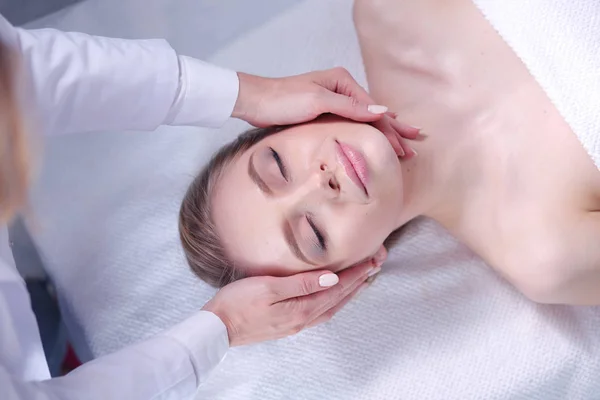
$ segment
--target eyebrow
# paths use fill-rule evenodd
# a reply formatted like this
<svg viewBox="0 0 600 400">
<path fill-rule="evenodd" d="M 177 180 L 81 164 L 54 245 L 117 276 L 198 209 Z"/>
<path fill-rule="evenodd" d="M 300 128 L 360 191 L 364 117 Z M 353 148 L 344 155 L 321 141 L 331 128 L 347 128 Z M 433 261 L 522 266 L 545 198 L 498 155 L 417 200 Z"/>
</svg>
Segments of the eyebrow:
<svg viewBox="0 0 600 400">
<path fill-rule="evenodd" d="M 256 170 L 254 164 L 254 157 L 255 153 L 252 153 L 249 159 L 248 166 L 248 174 L 252 180 L 266 196 L 273 196 L 273 192 L 260 176 Z"/>
<path fill-rule="evenodd" d="M 285 240 L 288 245 L 296 257 L 302 261 L 308 264 L 316 266 L 316 264 L 308 259 L 301 250 L 292 229 L 290 222 L 286 219 L 283 224 L 283 231 Z"/>
<path fill-rule="evenodd" d="M 283 232 L 285 240 L 294 255 L 302 261 L 308 264 L 317 266 L 316 264 L 308 259 L 301 250 L 292 229 L 290 222 L 286 219 L 283 224 Z M 272 196 L 273 192 L 260 176 L 257 172 L 254 166 L 254 152 L 250 157 L 248 165 L 248 174 L 253 181 L 265 195 Z"/>
</svg>

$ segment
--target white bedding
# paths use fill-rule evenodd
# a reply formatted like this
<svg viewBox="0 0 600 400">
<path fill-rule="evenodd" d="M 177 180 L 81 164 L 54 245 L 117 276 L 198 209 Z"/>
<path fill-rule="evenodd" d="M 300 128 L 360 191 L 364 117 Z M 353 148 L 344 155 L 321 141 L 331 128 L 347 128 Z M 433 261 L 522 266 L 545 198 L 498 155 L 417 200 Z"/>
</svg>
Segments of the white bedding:
<svg viewBox="0 0 600 400">
<path fill-rule="evenodd" d="M 375 283 L 331 322 L 288 339 L 251 347 L 233 349 L 206 385 L 201 388 L 197 399 L 446 399 L 600 399 L 600 309 L 539 306 L 528 302 L 492 273 L 477 257 L 428 220 L 411 225 Z M 212 295 L 213 291 L 192 277 L 183 261 L 176 234 L 176 216 L 182 191 L 200 166 L 219 145 L 241 131 L 243 124 L 232 122 L 218 132 L 189 128 L 163 128 L 152 134 L 113 133 L 57 138 L 48 143 L 46 171 L 35 194 L 34 204 L 39 226 L 34 235 L 62 295 L 67 321 L 78 351 L 88 357 L 104 354 L 146 337 L 184 318 Z M 210 61 L 229 67 L 266 75 L 285 75 L 342 64 L 365 82 L 350 14 L 350 0 L 306 0 L 249 29 L 215 53 L 188 35 L 192 25 L 179 22 L 191 2 L 166 3 L 145 0 L 146 10 L 155 4 L 160 30 L 112 30 L 113 34 L 148 35 L 165 33 L 189 54 L 198 56 L 212 54 Z M 499 30 L 518 43 L 533 34 L 514 36 L 504 22 L 510 21 L 510 13 L 524 3 L 540 6 L 542 1 L 496 2 L 476 1 Z M 578 114 L 567 118 L 582 139 L 591 127 Z M 101 0 L 77 8 L 79 21 L 94 17 Z M 73 13 L 56 18 L 54 25 L 73 28 Z M 129 0 L 127 10 L 143 9 L 141 1 Z M 526 63 L 532 53 L 515 46 Z M 558 104 L 564 86 L 558 88 L 552 99 Z M 226 29 L 213 21 L 214 29 Z M 248 13 L 228 8 L 231 13 Z M 560 110 L 569 115 L 568 107 Z M 596 22 L 600 16 L 596 6 Z"/>
</svg>

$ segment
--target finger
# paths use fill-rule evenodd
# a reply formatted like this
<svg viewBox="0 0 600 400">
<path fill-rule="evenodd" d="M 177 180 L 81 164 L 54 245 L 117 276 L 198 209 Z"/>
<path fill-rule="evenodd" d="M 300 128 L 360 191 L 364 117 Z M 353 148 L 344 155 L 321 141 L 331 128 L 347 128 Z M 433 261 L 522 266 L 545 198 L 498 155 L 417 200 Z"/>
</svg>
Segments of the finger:
<svg viewBox="0 0 600 400">
<path fill-rule="evenodd" d="M 298 274 L 287 277 L 273 278 L 270 283 L 271 287 L 270 289 L 274 296 L 273 301 L 275 303 L 298 297 L 311 295 L 311 294 L 326 290 L 338 284 L 339 277 L 329 271 L 324 271 L 312 271 Z"/>
<path fill-rule="evenodd" d="M 352 76 L 348 71 L 339 67 L 328 70 L 322 72 L 322 78 L 316 81 L 319 85 L 325 88 L 332 93 L 339 94 L 351 99 L 356 103 L 359 103 L 366 107 L 370 114 L 374 114 L 376 117 L 366 114 L 365 118 L 358 117 L 357 121 L 366 122 L 371 122 L 379 119 L 387 111 L 387 107 L 377 105 L 368 93 Z M 338 115 L 353 119 L 352 117 L 335 113 Z M 368 109 L 371 105 L 371 110 Z"/>
<path fill-rule="evenodd" d="M 405 154 L 403 157 L 405 159 L 409 159 L 417 155 L 416 151 L 411 147 L 407 141 L 401 138 L 398 139 L 398 140 Z"/>
<path fill-rule="evenodd" d="M 312 327 L 328 321 L 344 307 L 354 298 L 360 294 L 365 289 L 370 286 L 370 282 L 364 282 L 344 297 L 342 301 L 335 306 L 326 311 L 311 322 L 307 327 Z"/>
<path fill-rule="evenodd" d="M 372 258 L 368 261 L 348 269 L 338 275 L 340 280 L 338 284 L 330 289 L 313 295 L 295 299 L 301 304 L 297 304 L 298 308 L 303 310 L 303 313 L 310 316 L 309 321 L 341 302 L 343 298 L 363 283 L 369 277 L 369 273 L 377 272 L 378 267 Z"/>
<path fill-rule="evenodd" d="M 388 118 L 391 125 L 395 130 L 397 132 L 403 137 L 407 139 L 417 139 L 419 135 L 421 129 L 402 122 L 394 118 Z"/>
<path fill-rule="evenodd" d="M 388 140 L 395 152 L 399 157 L 403 157 L 405 154 L 401 141 L 399 134 L 392 128 L 388 121 L 390 119 L 385 118 L 373 125 L 377 128 L 383 133 Z"/>
<path fill-rule="evenodd" d="M 400 157 L 404 157 L 406 153 L 405 152 L 404 148 L 396 134 L 389 132 L 385 132 L 387 133 L 384 133 L 390 143 L 396 154 Z"/>
<path fill-rule="evenodd" d="M 384 121 L 389 123 L 396 135 L 393 146 L 399 156 L 403 158 L 408 159 L 416 155 L 416 151 L 412 148 L 406 139 L 417 140 L 420 135 L 420 129 L 401 122 L 394 119 L 390 119 L 386 118 Z M 398 143 L 397 147 L 394 147 L 394 143 Z M 391 142 L 390 136 L 386 135 Z M 403 150 L 398 150 L 400 148 Z"/>
<path fill-rule="evenodd" d="M 379 105 L 375 105 L 362 102 L 355 98 L 333 92 L 324 92 L 322 96 L 321 96 L 319 108 L 321 114 L 326 113 L 332 113 L 345 118 L 361 122 L 373 122 L 382 118 L 387 110 L 387 107 Z"/>
<path fill-rule="evenodd" d="M 364 282 L 351 292 L 342 299 L 342 301 L 335 306 L 325 312 L 311 322 L 307 327 L 310 328 L 320 324 L 328 321 L 338 312 L 349 302 L 356 296 L 371 284 Z"/>
<path fill-rule="evenodd" d="M 386 247 L 382 244 L 373 256 L 374 261 L 377 266 L 381 266 L 386 259 L 387 259 L 388 253 Z"/>
<path fill-rule="evenodd" d="M 339 67 L 323 71 L 322 72 L 322 81 L 317 83 L 333 92 L 357 99 L 359 101 L 365 104 L 375 104 L 375 102 L 364 88 L 360 85 L 358 83 L 346 69 Z"/>
<path fill-rule="evenodd" d="M 397 155 L 404 158 L 405 154 L 404 146 L 402 146 L 402 138 L 398 132 L 392 127 L 391 123 L 392 119 L 386 115 L 385 117 L 378 121 L 372 124 L 376 128 L 382 132 L 386 137 Z"/>
</svg>

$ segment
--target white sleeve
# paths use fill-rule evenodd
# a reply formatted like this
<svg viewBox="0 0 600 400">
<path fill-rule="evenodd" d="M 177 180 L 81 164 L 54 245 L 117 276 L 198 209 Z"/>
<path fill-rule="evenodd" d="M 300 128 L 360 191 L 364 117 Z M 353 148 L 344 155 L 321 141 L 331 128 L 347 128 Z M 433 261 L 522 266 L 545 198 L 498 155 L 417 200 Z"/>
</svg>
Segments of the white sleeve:
<svg viewBox="0 0 600 400">
<path fill-rule="evenodd" d="M 118 399 L 136 400 L 159 399 L 188 399 L 193 397 L 199 385 L 205 381 L 209 372 L 222 360 L 228 348 L 227 331 L 221 320 L 212 313 L 202 311 L 164 334 L 85 364 L 66 376 L 39 382 L 18 382 L 0 365 L 0 386 L 3 400 L 27 400 L 31 399 L 44 400 L 77 400 L 82 399 L 95 400 Z"/>
<path fill-rule="evenodd" d="M 51 29 L 25 30 L 10 27 L 14 42 L 22 54 L 22 61 L 29 83 L 28 88 L 39 114 L 36 126 L 49 133 L 67 133 L 118 130 L 152 130 L 162 124 L 191 125 L 218 127 L 230 117 L 238 95 L 239 83 L 236 72 L 221 68 L 186 57 L 178 56 L 165 40 L 130 40 L 99 37 L 78 33 L 67 33 Z"/>
</svg>

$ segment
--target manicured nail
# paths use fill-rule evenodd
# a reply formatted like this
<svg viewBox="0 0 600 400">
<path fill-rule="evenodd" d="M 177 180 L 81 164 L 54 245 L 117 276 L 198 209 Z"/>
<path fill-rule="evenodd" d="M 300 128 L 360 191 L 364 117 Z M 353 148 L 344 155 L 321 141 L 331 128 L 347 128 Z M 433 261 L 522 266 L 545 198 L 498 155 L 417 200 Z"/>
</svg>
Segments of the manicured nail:
<svg viewBox="0 0 600 400">
<path fill-rule="evenodd" d="M 368 274 L 368 275 L 366 276 L 371 277 L 377 274 L 381 271 L 381 267 L 379 266 L 377 266 L 371 270 Z"/>
<path fill-rule="evenodd" d="M 322 287 L 329 287 L 333 286 L 339 282 L 339 277 L 335 274 L 330 273 L 322 275 L 319 278 L 319 285 Z"/>
<path fill-rule="evenodd" d="M 377 114 L 383 114 L 387 112 L 388 108 L 388 107 L 381 105 L 370 105 L 368 106 L 368 110 L 370 113 Z"/>
<path fill-rule="evenodd" d="M 414 158 L 415 157 L 419 155 L 418 154 L 416 150 L 412 149 L 411 149 L 413 153 Z"/>
</svg>

